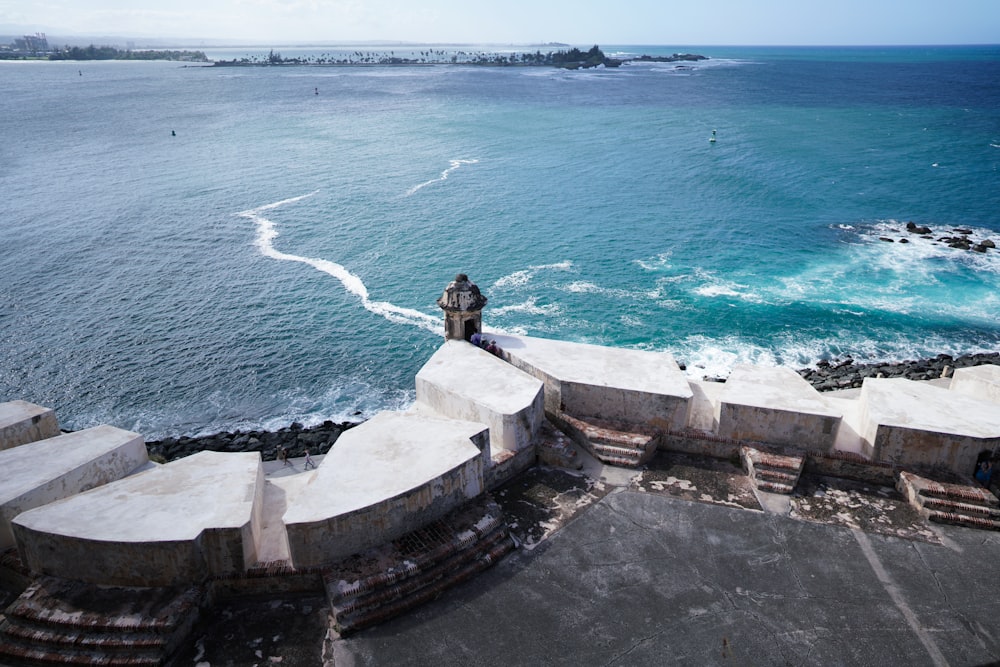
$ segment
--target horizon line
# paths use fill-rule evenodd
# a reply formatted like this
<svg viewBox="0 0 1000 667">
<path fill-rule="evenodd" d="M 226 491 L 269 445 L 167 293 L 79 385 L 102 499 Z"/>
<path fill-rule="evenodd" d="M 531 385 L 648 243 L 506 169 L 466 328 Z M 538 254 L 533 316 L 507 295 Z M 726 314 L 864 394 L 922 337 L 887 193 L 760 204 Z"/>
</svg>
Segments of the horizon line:
<svg viewBox="0 0 1000 667">
<path fill-rule="evenodd" d="M 165 45 L 238 48 L 243 47 L 255 47 L 268 48 L 274 46 L 303 47 L 355 46 L 439 46 L 570 47 L 601 45 L 600 41 L 569 42 L 560 40 L 534 41 L 498 41 L 494 40 L 430 41 L 395 39 L 361 39 L 273 40 L 239 37 L 192 37 L 75 33 L 60 34 L 59 30 L 22 26 L 21 30 L 26 32 L 9 32 L 10 37 L 41 32 L 51 39 L 83 40 L 96 39 L 135 41 L 145 40 L 159 42 Z M 928 47 L 1000 47 L 1000 42 L 934 42 L 834 43 L 771 43 L 749 42 L 715 43 L 685 42 L 610 42 L 604 42 L 609 46 L 629 47 L 633 46 L 741 48 L 911 48 Z"/>
</svg>

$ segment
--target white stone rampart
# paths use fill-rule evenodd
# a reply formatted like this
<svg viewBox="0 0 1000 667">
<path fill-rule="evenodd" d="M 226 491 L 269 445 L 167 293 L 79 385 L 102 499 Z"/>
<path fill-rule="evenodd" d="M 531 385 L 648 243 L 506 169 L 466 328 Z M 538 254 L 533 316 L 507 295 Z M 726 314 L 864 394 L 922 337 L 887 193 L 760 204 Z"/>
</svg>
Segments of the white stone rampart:
<svg viewBox="0 0 1000 667">
<path fill-rule="evenodd" d="M 20 400 L 0 403 L 0 450 L 6 450 L 24 444 L 60 435 L 59 425 L 53 410 L 27 402 Z"/>
<path fill-rule="evenodd" d="M 441 517 L 484 491 L 484 453 L 489 451 L 487 428 L 482 424 L 414 413 L 381 412 L 366 422 L 343 433 L 305 486 L 291 501 L 283 517 L 292 561 L 297 568 L 321 566 L 393 539 Z"/>
<path fill-rule="evenodd" d="M 866 449 L 865 454 L 877 461 L 906 465 L 943 466 L 963 474 L 972 475 L 979 452 L 985 449 L 992 451 L 1000 446 L 1000 404 L 924 383 L 900 378 L 885 379 L 865 378 L 859 398 L 861 433 Z"/>
<path fill-rule="evenodd" d="M 101 584 L 132 586 L 168 586 L 241 573 L 257 561 L 256 535 L 260 534 L 264 478 L 259 453 L 221 453 L 205 451 L 19 515 L 12 523 L 22 559 L 32 572 Z"/>
<path fill-rule="evenodd" d="M 994 402 L 1000 404 L 1000 366 L 989 364 L 973 367 L 956 369 L 951 380 L 950 389 L 955 392 Z"/>
<path fill-rule="evenodd" d="M 694 393 L 671 355 L 666 353 L 616 348 L 522 336 L 497 335 L 489 337 L 497 341 L 510 363 L 541 380 L 545 387 L 545 410 L 554 416 L 564 412 L 583 418 L 589 417 L 648 425 L 665 430 L 683 429 L 687 425 L 689 403 Z"/>
<path fill-rule="evenodd" d="M 486 424 L 490 430 L 490 442 L 494 450 L 520 451 L 533 445 L 544 416 L 542 384 L 539 380 L 521 371 L 493 355 L 463 340 L 449 340 L 442 345 L 416 375 L 416 399 L 439 414 L 450 418 Z"/>
<path fill-rule="evenodd" d="M 793 370 L 782 367 L 743 366 L 735 367 L 730 375 L 719 398 L 717 419 L 719 437 L 789 446 L 809 450 L 828 451 L 833 448 L 841 416 L 839 410 L 830 406 L 814 388 Z"/>
<path fill-rule="evenodd" d="M 10 523 L 21 513 L 125 477 L 148 462 L 147 453 L 142 435 L 110 426 L 96 427 L 24 444 L 0 452 L 0 551 L 15 545 Z"/>
</svg>

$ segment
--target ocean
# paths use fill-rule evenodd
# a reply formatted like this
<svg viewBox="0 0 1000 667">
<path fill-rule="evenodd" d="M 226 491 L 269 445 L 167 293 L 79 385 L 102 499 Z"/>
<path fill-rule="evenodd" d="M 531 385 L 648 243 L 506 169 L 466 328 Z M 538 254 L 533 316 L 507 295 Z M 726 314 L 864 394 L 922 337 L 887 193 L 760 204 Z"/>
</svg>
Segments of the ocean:
<svg viewBox="0 0 1000 667">
<path fill-rule="evenodd" d="M 489 330 L 671 352 L 692 377 L 723 376 L 740 362 L 803 368 L 824 359 L 890 361 L 1000 349 L 1000 251 L 957 250 L 938 240 L 966 229 L 974 239 L 1000 238 L 1000 47 L 812 48 L 601 46 L 611 56 L 697 52 L 711 59 L 697 63 L 637 63 L 583 71 L 462 66 L 210 68 L 163 62 L 0 62 L 0 400 L 24 399 L 56 409 L 64 429 L 109 423 L 154 437 L 363 418 L 413 401 L 413 377 L 442 341 L 444 319 L 434 301 L 457 272 L 466 272 L 490 300 L 482 316 Z M 217 60 L 269 52 L 264 48 L 208 51 Z M 928 239 L 904 230 L 909 221 L 932 228 Z M 277 48 L 285 57 L 336 50 Z"/>
</svg>

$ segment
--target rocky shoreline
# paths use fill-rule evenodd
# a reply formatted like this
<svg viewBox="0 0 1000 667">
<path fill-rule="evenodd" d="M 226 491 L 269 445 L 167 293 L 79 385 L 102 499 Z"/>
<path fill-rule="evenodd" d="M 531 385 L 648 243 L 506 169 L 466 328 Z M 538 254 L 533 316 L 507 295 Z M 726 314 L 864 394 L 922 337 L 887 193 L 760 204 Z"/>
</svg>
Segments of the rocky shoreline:
<svg viewBox="0 0 1000 667">
<path fill-rule="evenodd" d="M 232 452 L 260 452 L 263 461 L 277 460 L 280 448 L 284 447 L 291 458 L 304 456 L 307 449 L 311 455 L 325 455 L 344 431 L 359 424 L 352 422 L 336 423 L 328 420 L 319 425 L 308 427 L 295 423 L 275 431 L 245 431 L 223 432 L 205 436 L 183 436 L 155 441 L 147 441 L 146 445 L 151 459 L 158 462 L 173 461 L 201 451 Z"/>
<path fill-rule="evenodd" d="M 901 377 L 913 380 L 927 380 L 950 377 L 954 369 L 989 364 L 1000 365 L 1000 352 L 961 355 L 957 357 L 942 353 L 931 359 L 914 360 L 892 363 L 859 364 L 849 357 L 840 360 L 820 361 L 815 368 L 802 369 L 797 372 L 820 392 L 852 388 L 860 388 L 865 377 Z"/>
<path fill-rule="evenodd" d="M 326 422 L 309 428 L 296 423 L 276 431 L 245 431 L 223 432 L 200 437 L 183 436 L 146 442 L 151 459 L 161 462 L 172 461 L 202 451 L 237 452 L 260 452 L 263 461 L 275 460 L 281 447 L 286 448 L 290 457 L 303 457 L 306 449 L 313 455 L 325 455 L 344 431 L 359 424 L 355 422 Z M 961 355 L 957 358 L 944 353 L 929 359 L 875 364 L 857 363 L 850 357 L 819 362 L 816 367 L 803 369 L 797 372 L 820 392 L 861 387 L 864 377 L 902 377 L 914 380 L 926 380 L 949 377 L 954 369 L 987 364 L 1000 365 L 1000 352 Z M 723 378 L 705 378 L 722 382 Z"/>
</svg>

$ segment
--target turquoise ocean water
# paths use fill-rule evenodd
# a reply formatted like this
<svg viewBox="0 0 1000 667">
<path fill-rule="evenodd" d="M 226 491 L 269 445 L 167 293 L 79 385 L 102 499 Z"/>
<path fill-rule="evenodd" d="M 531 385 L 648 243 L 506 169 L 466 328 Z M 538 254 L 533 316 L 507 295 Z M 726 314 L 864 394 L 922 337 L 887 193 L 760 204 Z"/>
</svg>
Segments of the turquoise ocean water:
<svg viewBox="0 0 1000 667">
<path fill-rule="evenodd" d="M 440 344 L 443 327 L 435 300 L 456 272 L 466 271 L 490 299 L 483 321 L 494 330 L 672 352 L 692 376 L 721 375 L 742 361 L 803 367 L 829 357 L 877 361 L 1000 349 L 1000 252 L 965 253 L 928 239 L 889 243 L 911 219 L 943 236 L 958 226 L 1000 242 L 1000 47 L 845 49 L 687 47 L 712 59 L 683 70 L 668 64 L 630 64 L 616 70 L 457 67 L 341 68 L 200 68 L 160 62 L 0 62 L 0 400 L 23 399 L 54 407 L 69 429 L 109 422 L 154 437 L 365 416 L 412 401 L 413 375 Z M 601 46 L 610 54 L 670 53 L 678 48 Z M 210 57 L 229 59 L 255 50 L 209 51 Z M 280 49 L 287 58 L 308 49 Z"/>
</svg>

